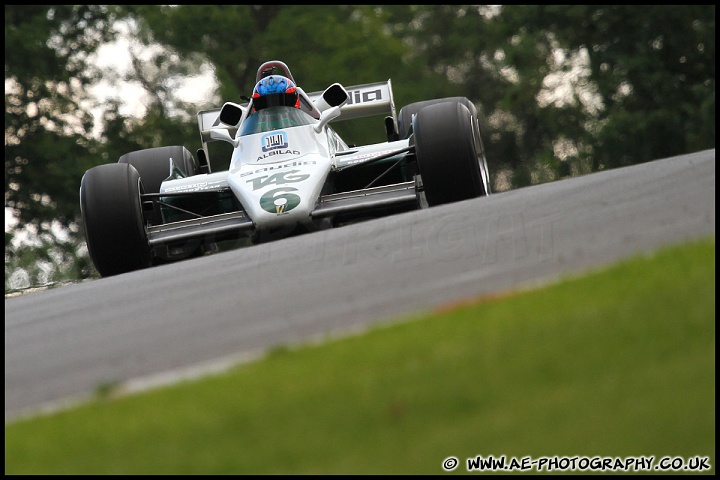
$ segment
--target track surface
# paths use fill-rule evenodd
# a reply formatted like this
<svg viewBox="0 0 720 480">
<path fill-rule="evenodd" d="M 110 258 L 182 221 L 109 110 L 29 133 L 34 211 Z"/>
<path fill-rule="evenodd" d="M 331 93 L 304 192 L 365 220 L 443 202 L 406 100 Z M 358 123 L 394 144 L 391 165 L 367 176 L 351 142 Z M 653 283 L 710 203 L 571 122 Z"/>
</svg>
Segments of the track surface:
<svg viewBox="0 0 720 480">
<path fill-rule="evenodd" d="M 92 394 L 98 387 L 117 382 L 139 385 L 160 380 L 164 373 L 197 371 L 260 352 L 267 347 L 307 340 L 325 334 L 344 332 L 467 298 L 548 281 L 562 275 L 578 273 L 643 251 L 715 234 L 715 149 L 496 194 L 489 197 L 418 211 L 94 281 L 59 288 L 5 300 L 5 413 L 6 419 Z"/>
</svg>

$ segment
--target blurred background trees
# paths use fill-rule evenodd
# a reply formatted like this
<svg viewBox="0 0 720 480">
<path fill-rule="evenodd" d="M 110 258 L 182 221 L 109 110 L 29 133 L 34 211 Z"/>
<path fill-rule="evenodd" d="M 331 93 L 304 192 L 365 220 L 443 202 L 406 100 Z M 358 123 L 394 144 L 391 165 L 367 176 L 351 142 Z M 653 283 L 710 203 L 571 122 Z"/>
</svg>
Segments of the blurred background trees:
<svg viewBox="0 0 720 480">
<path fill-rule="evenodd" d="M 459 5 L 231 6 L 5 6 L 5 206 L 18 222 L 5 235 L 5 289 L 97 277 L 88 257 L 79 220 L 79 183 L 87 168 L 114 161 L 131 150 L 166 145 L 184 145 L 194 153 L 200 144 L 195 113 L 250 94 L 257 68 L 264 60 L 284 60 L 307 92 L 321 90 L 335 81 L 347 86 L 392 79 L 397 110 L 411 102 L 448 96 L 466 96 L 478 106 L 495 190 L 500 191 L 715 147 L 715 5 L 679 6 L 478 6 Z M 337 130 L 352 144 L 384 141 L 381 119 L 337 124 Z M 124 69 L 100 68 L 97 55 L 101 48 L 121 37 L 129 39 L 130 64 Z M 96 98 L 91 90 L 102 81 L 110 86 L 129 82 L 143 90 L 141 98 Z M 182 93 L 185 80 L 209 73 L 214 80 L 206 100 L 189 102 Z M 124 113 L 123 106 L 132 101 L 142 103 L 143 115 Z M 112 58 L 102 58 L 104 65 L 112 64 Z"/>
</svg>

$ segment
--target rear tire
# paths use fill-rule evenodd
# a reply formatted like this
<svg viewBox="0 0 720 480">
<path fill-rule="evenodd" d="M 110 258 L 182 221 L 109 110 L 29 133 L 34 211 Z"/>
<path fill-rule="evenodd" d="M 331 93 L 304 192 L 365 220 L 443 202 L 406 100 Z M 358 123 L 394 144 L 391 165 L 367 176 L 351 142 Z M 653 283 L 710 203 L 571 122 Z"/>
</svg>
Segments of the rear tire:
<svg viewBox="0 0 720 480">
<path fill-rule="evenodd" d="M 195 176 L 198 172 L 199 168 L 194 158 L 189 150 L 182 146 L 167 146 L 165 147 L 149 148 L 128 153 L 120 157 L 117 163 L 126 163 L 132 165 L 138 172 L 143 182 L 145 193 L 159 193 L 162 182 L 170 176 L 170 159 L 172 159 L 177 167 L 187 176 Z"/>
<path fill-rule="evenodd" d="M 415 152 L 427 202 L 431 206 L 465 200 L 485 195 L 489 192 L 486 181 L 487 167 L 483 154 L 478 150 L 479 136 L 476 119 L 462 102 L 440 102 L 423 107 L 417 112 L 412 123 L 414 135 Z"/>
<path fill-rule="evenodd" d="M 101 165 L 88 170 L 82 178 L 80 190 L 80 203 L 86 241 L 91 259 L 101 276 L 106 277 L 144 268 L 151 266 L 152 255 L 147 241 L 142 210 L 141 199 L 143 187 L 139 173 L 133 166 L 125 163 Z"/>
<path fill-rule="evenodd" d="M 134 151 L 121 156 L 117 163 L 133 165 L 141 177 L 145 193 L 159 193 L 163 181 L 170 176 L 170 159 L 185 176 L 193 176 L 199 173 L 199 166 L 191 152 L 183 146 L 165 146 Z M 187 240 L 180 245 L 173 245 L 173 255 L 166 249 L 157 249 L 156 255 L 153 259 L 153 265 L 157 265 L 183 258 L 202 256 L 206 252 L 201 240 Z M 153 226 L 163 224 L 163 219 L 160 209 L 156 206 L 147 218 Z M 208 249 L 213 249 L 209 245 Z"/>
</svg>

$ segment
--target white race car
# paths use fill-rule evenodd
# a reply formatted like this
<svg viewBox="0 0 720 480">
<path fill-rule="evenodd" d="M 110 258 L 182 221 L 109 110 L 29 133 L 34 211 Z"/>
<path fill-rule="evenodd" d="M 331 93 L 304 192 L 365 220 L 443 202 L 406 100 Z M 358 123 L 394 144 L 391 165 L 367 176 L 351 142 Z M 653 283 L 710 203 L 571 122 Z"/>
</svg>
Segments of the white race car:
<svg viewBox="0 0 720 480">
<path fill-rule="evenodd" d="M 220 108 L 198 113 L 202 147 L 197 150 L 197 160 L 185 146 L 170 146 L 140 150 L 123 155 L 118 162 L 87 169 L 80 184 L 80 203 L 87 245 L 91 259 L 100 274 L 104 277 L 217 251 L 219 242 L 244 239 L 250 244 L 342 225 L 357 221 L 491 194 L 490 181 L 475 105 L 465 97 L 451 97 L 408 104 L 396 114 L 390 81 L 347 87 L 335 83 L 322 92 L 306 93 L 297 85 L 286 63 L 270 60 L 259 67 L 253 95 L 246 104 L 226 103 Z M 386 142 L 350 147 L 331 126 L 329 122 L 385 114 Z M 228 170 L 211 172 L 208 143 L 222 141 L 233 145 Z"/>
</svg>

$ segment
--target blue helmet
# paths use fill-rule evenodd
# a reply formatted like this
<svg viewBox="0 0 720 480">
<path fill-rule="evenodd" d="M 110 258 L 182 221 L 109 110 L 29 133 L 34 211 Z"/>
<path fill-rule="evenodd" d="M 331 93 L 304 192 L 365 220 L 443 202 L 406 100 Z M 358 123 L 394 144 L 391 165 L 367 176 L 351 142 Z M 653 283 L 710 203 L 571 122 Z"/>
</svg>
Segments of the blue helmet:
<svg viewBox="0 0 720 480">
<path fill-rule="evenodd" d="M 253 105 L 256 111 L 269 107 L 276 106 L 290 106 L 299 108 L 299 97 L 294 82 L 286 77 L 279 75 L 270 75 L 259 81 L 254 88 L 252 96 Z"/>
</svg>

